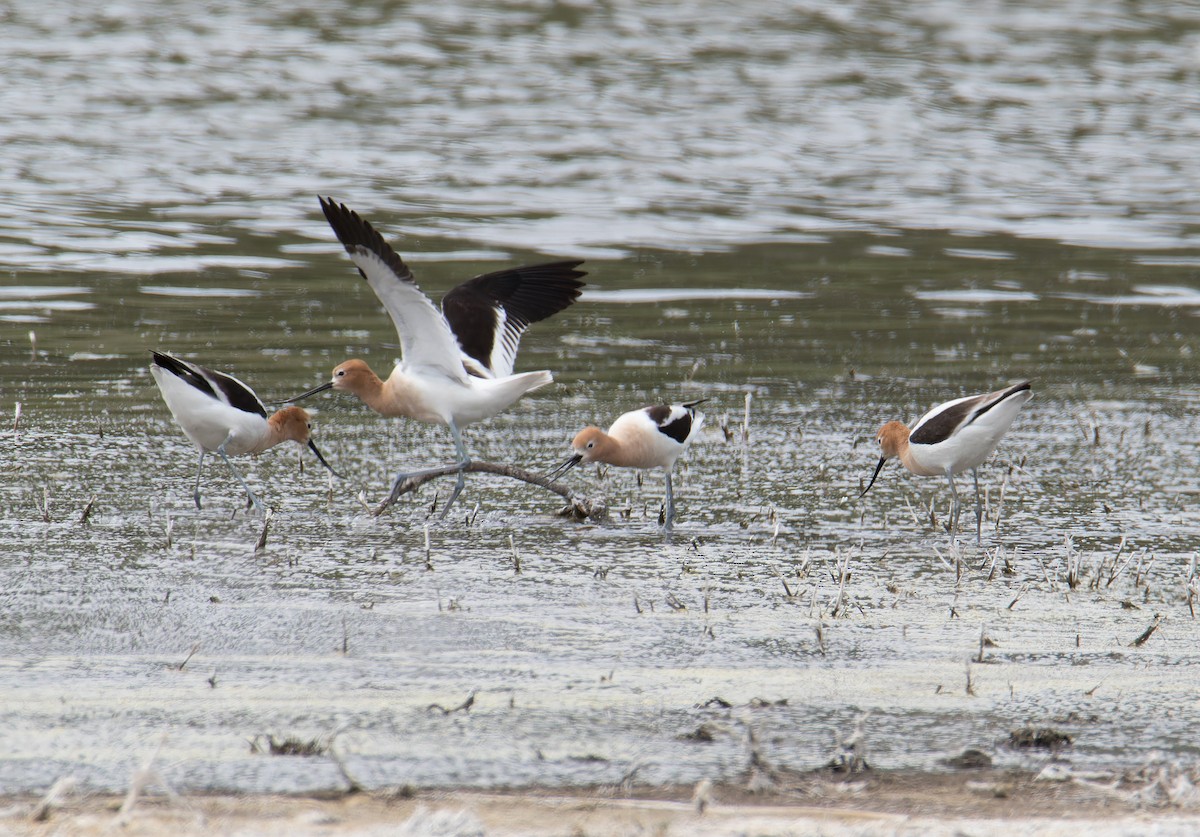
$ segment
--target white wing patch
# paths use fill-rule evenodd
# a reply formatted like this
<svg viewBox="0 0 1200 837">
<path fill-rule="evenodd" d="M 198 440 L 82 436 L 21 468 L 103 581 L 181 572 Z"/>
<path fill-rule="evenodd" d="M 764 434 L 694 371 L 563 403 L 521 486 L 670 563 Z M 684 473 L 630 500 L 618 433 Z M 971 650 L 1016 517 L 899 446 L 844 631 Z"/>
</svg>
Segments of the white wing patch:
<svg viewBox="0 0 1200 837">
<path fill-rule="evenodd" d="M 496 307 L 496 324 L 493 347 L 489 360 L 493 373 L 499 377 L 507 376 L 513 374 L 515 366 L 515 361 L 519 346 L 520 338 L 525 329 L 509 321 L 507 313 L 501 305 Z"/>
<path fill-rule="evenodd" d="M 355 245 L 347 251 L 389 314 L 397 330 L 404 362 L 412 366 L 434 369 L 453 379 L 465 381 L 466 375 L 460 356 L 458 343 L 441 313 L 415 283 L 396 275 L 378 255 L 363 245 Z"/>
</svg>

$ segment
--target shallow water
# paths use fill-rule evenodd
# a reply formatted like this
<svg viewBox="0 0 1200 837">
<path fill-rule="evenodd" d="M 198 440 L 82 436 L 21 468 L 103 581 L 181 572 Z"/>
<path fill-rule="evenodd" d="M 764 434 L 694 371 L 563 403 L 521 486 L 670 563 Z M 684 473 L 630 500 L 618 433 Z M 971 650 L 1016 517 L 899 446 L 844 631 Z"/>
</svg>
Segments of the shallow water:
<svg viewBox="0 0 1200 837">
<path fill-rule="evenodd" d="M 1199 31 L 1193 10 L 1169 5 L 971 8 L 947 3 L 911 15 L 868 4 L 749 5 L 733 20 L 716 4 L 579 7 L 568 4 L 199 7 L 129 3 L 94 11 L 51 3 L 10 9 L 0 39 L 17 83 L 6 85 L 0 179 L 18 209 L 0 220 L 0 604 L 0 790 L 39 791 L 65 773 L 114 791 L 153 753 L 165 779 L 182 789 L 303 790 L 342 785 L 332 760 L 253 755 L 255 736 L 331 736 L 351 773 L 367 786 L 680 782 L 737 775 L 748 765 L 750 728 L 772 764 L 818 768 L 860 717 L 874 766 L 925 768 L 972 745 L 1007 763 L 1038 767 L 1048 758 L 1001 747 L 1012 728 L 1048 724 L 1076 738 L 1062 758 L 1080 772 L 1124 770 L 1157 754 L 1194 761 L 1196 633 L 1187 591 L 1200 538 L 1197 385 L 1196 103 Z M 435 485 L 376 520 L 365 513 L 398 468 L 449 461 L 453 451 L 444 430 L 376 419 L 350 398 L 313 399 L 319 444 L 347 479 L 335 482 L 306 454 L 279 449 L 241 466 L 274 515 L 260 552 L 261 519 L 243 514 L 237 483 L 210 461 L 199 512 L 190 499 L 195 453 L 172 422 L 146 369 L 149 348 L 172 350 L 242 377 L 268 399 L 292 395 L 325 379 L 335 362 L 357 354 L 384 370 L 399 352 L 390 323 L 319 217 L 316 192 L 343 198 L 391 237 L 434 298 L 465 276 L 547 254 L 587 256 L 590 288 L 576 306 L 526 334 L 518 367 L 554 369 L 557 383 L 466 434 L 477 457 L 549 469 L 575 430 L 653 400 L 709 396 L 707 430 L 677 473 L 678 536 L 665 543 L 655 526 L 662 476 L 576 470 L 572 483 L 610 500 L 610 522 L 580 525 L 556 518 L 557 498 L 528 486 L 473 474 L 454 520 L 425 530 Z M 875 462 L 869 439 L 885 419 L 915 420 L 931 404 L 1029 377 L 1036 391 L 982 476 L 989 513 L 981 549 L 963 537 L 958 559 L 944 530 L 948 489 L 890 466 L 863 502 L 855 499 Z M 1130 645 L 1160 614 L 1164 620 L 1144 645 Z"/>
</svg>

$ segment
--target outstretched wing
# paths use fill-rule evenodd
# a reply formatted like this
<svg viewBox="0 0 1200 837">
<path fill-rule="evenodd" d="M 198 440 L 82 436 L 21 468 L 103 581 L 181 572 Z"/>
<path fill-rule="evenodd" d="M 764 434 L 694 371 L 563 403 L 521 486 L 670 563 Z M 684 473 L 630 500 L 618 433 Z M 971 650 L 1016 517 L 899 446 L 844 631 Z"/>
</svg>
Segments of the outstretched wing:
<svg viewBox="0 0 1200 837">
<path fill-rule="evenodd" d="M 501 377 L 513 374 L 520 338 L 530 324 L 547 318 L 571 305 L 580 294 L 584 283 L 578 280 L 587 273 L 577 269 L 582 260 L 570 260 L 513 268 L 481 275 L 462 283 L 447 293 L 442 302 L 442 311 L 464 355 L 464 364 L 475 373 L 485 377 Z"/>
<path fill-rule="evenodd" d="M 411 270 L 373 227 L 355 212 L 329 198 L 319 198 L 323 212 L 339 240 L 390 316 L 396 328 L 404 361 L 409 365 L 435 369 L 451 378 L 465 379 L 466 373 L 460 358 L 459 346 L 444 317 L 416 284 Z"/>
</svg>

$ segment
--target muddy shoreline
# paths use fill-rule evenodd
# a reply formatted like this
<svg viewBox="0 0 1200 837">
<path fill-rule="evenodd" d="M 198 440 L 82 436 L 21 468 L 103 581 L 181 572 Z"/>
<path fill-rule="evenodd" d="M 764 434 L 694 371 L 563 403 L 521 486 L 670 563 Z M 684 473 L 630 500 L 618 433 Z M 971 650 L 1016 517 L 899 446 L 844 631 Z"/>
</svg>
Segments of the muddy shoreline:
<svg viewBox="0 0 1200 837">
<path fill-rule="evenodd" d="M 294 795 L 171 794 L 150 780 L 137 797 L 64 792 L 49 804 L 34 797 L 11 797 L 0 801 L 0 828 L 13 835 L 126 833 L 130 834 L 278 834 L 553 835 L 678 834 L 703 835 L 820 833 L 824 834 L 971 833 L 1095 834 L 1188 834 L 1200 827 L 1200 813 L 1184 798 L 1169 799 L 1168 783 L 1179 789 L 1178 777 L 1152 776 L 1095 778 L 999 769 L 948 772 L 874 771 L 839 777 L 826 771 L 802 774 L 755 775 L 739 782 L 657 787 L 549 789 L 537 787 L 489 790 L 393 788 L 381 791 Z"/>
</svg>

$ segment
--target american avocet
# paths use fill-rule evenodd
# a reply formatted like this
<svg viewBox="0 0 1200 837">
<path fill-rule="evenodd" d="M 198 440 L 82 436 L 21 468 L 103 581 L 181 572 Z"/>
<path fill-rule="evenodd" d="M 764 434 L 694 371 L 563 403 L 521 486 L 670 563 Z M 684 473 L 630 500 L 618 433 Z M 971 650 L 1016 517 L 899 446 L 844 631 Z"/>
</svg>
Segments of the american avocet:
<svg viewBox="0 0 1200 837">
<path fill-rule="evenodd" d="M 672 470 L 675 463 L 698 433 L 705 417 L 694 409 L 707 398 L 678 405 L 655 405 L 628 412 L 618 417 L 606 431 L 594 426 L 586 427 L 575 436 L 571 444 L 574 454 L 549 474 L 551 479 L 557 479 L 580 463 L 600 462 L 615 466 L 641 469 L 662 468 L 665 474 L 665 505 L 664 530 L 671 532 L 675 512 L 672 485 Z"/>
<path fill-rule="evenodd" d="M 477 276 L 455 287 L 444 296 L 440 312 L 418 287 L 410 269 L 370 224 L 344 205 L 322 197 L 319 202 L 331 227 L 393 321 L 400 339 L 402 358 L 385 381 L 380 379 L 362 359 L 350 359 L 334 368 L 331 380 L 288 401 L 295 401 L 331 388 L 353 393 L 371 409 L 386 417 L 403 417 L 448 426 L 456 446 L 458 473 L 456 485 L 442 513 L 443 518 L 462 490 L 470 460 L 461 438 L 461 427 L 501 413 L 527 392 L 553 382 L 550 371 L 512 373 L 520 339 L 527 327 L 568 307 L 580 294 L 585 273 L 576 269 L 583 261 L 573 260 L 513 268 Z M 394 500 L 398 486 L 408 477 L 429 473 L 433 470 L 398 474 L 384 509 Z"/>
<path fill-rule="evenodd" d="M 199 480 L 205 455 L 214 452 L 222 458 L 261 513 L 263 506 L 230 461 L 228 456 L 260 453 L 284 441 L 291 440 L 307 445 L 325 467 L 336 474 L 310 438 L 310 419 L 308 413 L 299 407 L 287 407 L 269 416 L 262 402 L 248 386 L 236 378 L 157 351 L 152 351 L 153 360 L 150 370 L 175 420 L 200 451 L 194 494 L 195 505 L 200 508 Z"/>
<path fill-rule="evenodd" d="M 970 469 L 974 475 L 977 525 L 977 543 L 981 538 L 982 508 L 980 504 L 978 468 L 991 454 L 1012 423 L 1018 411 L 1033 396 L 1029 381 L 987 394 L 960 398 L 936 406 L 924 415 L 911 430 L 898 420 L 883 425 L 876 437 L 881 456 L 870 481 L 859 497 L 865 496 L 888 459 L 898 457 L 905 468 L 917 475 L 946 475 L 954 500 L 950 525 L 952 534 L 957 526 L 961 505 L 954 481 L 954 475 Z"/>
</svg>

